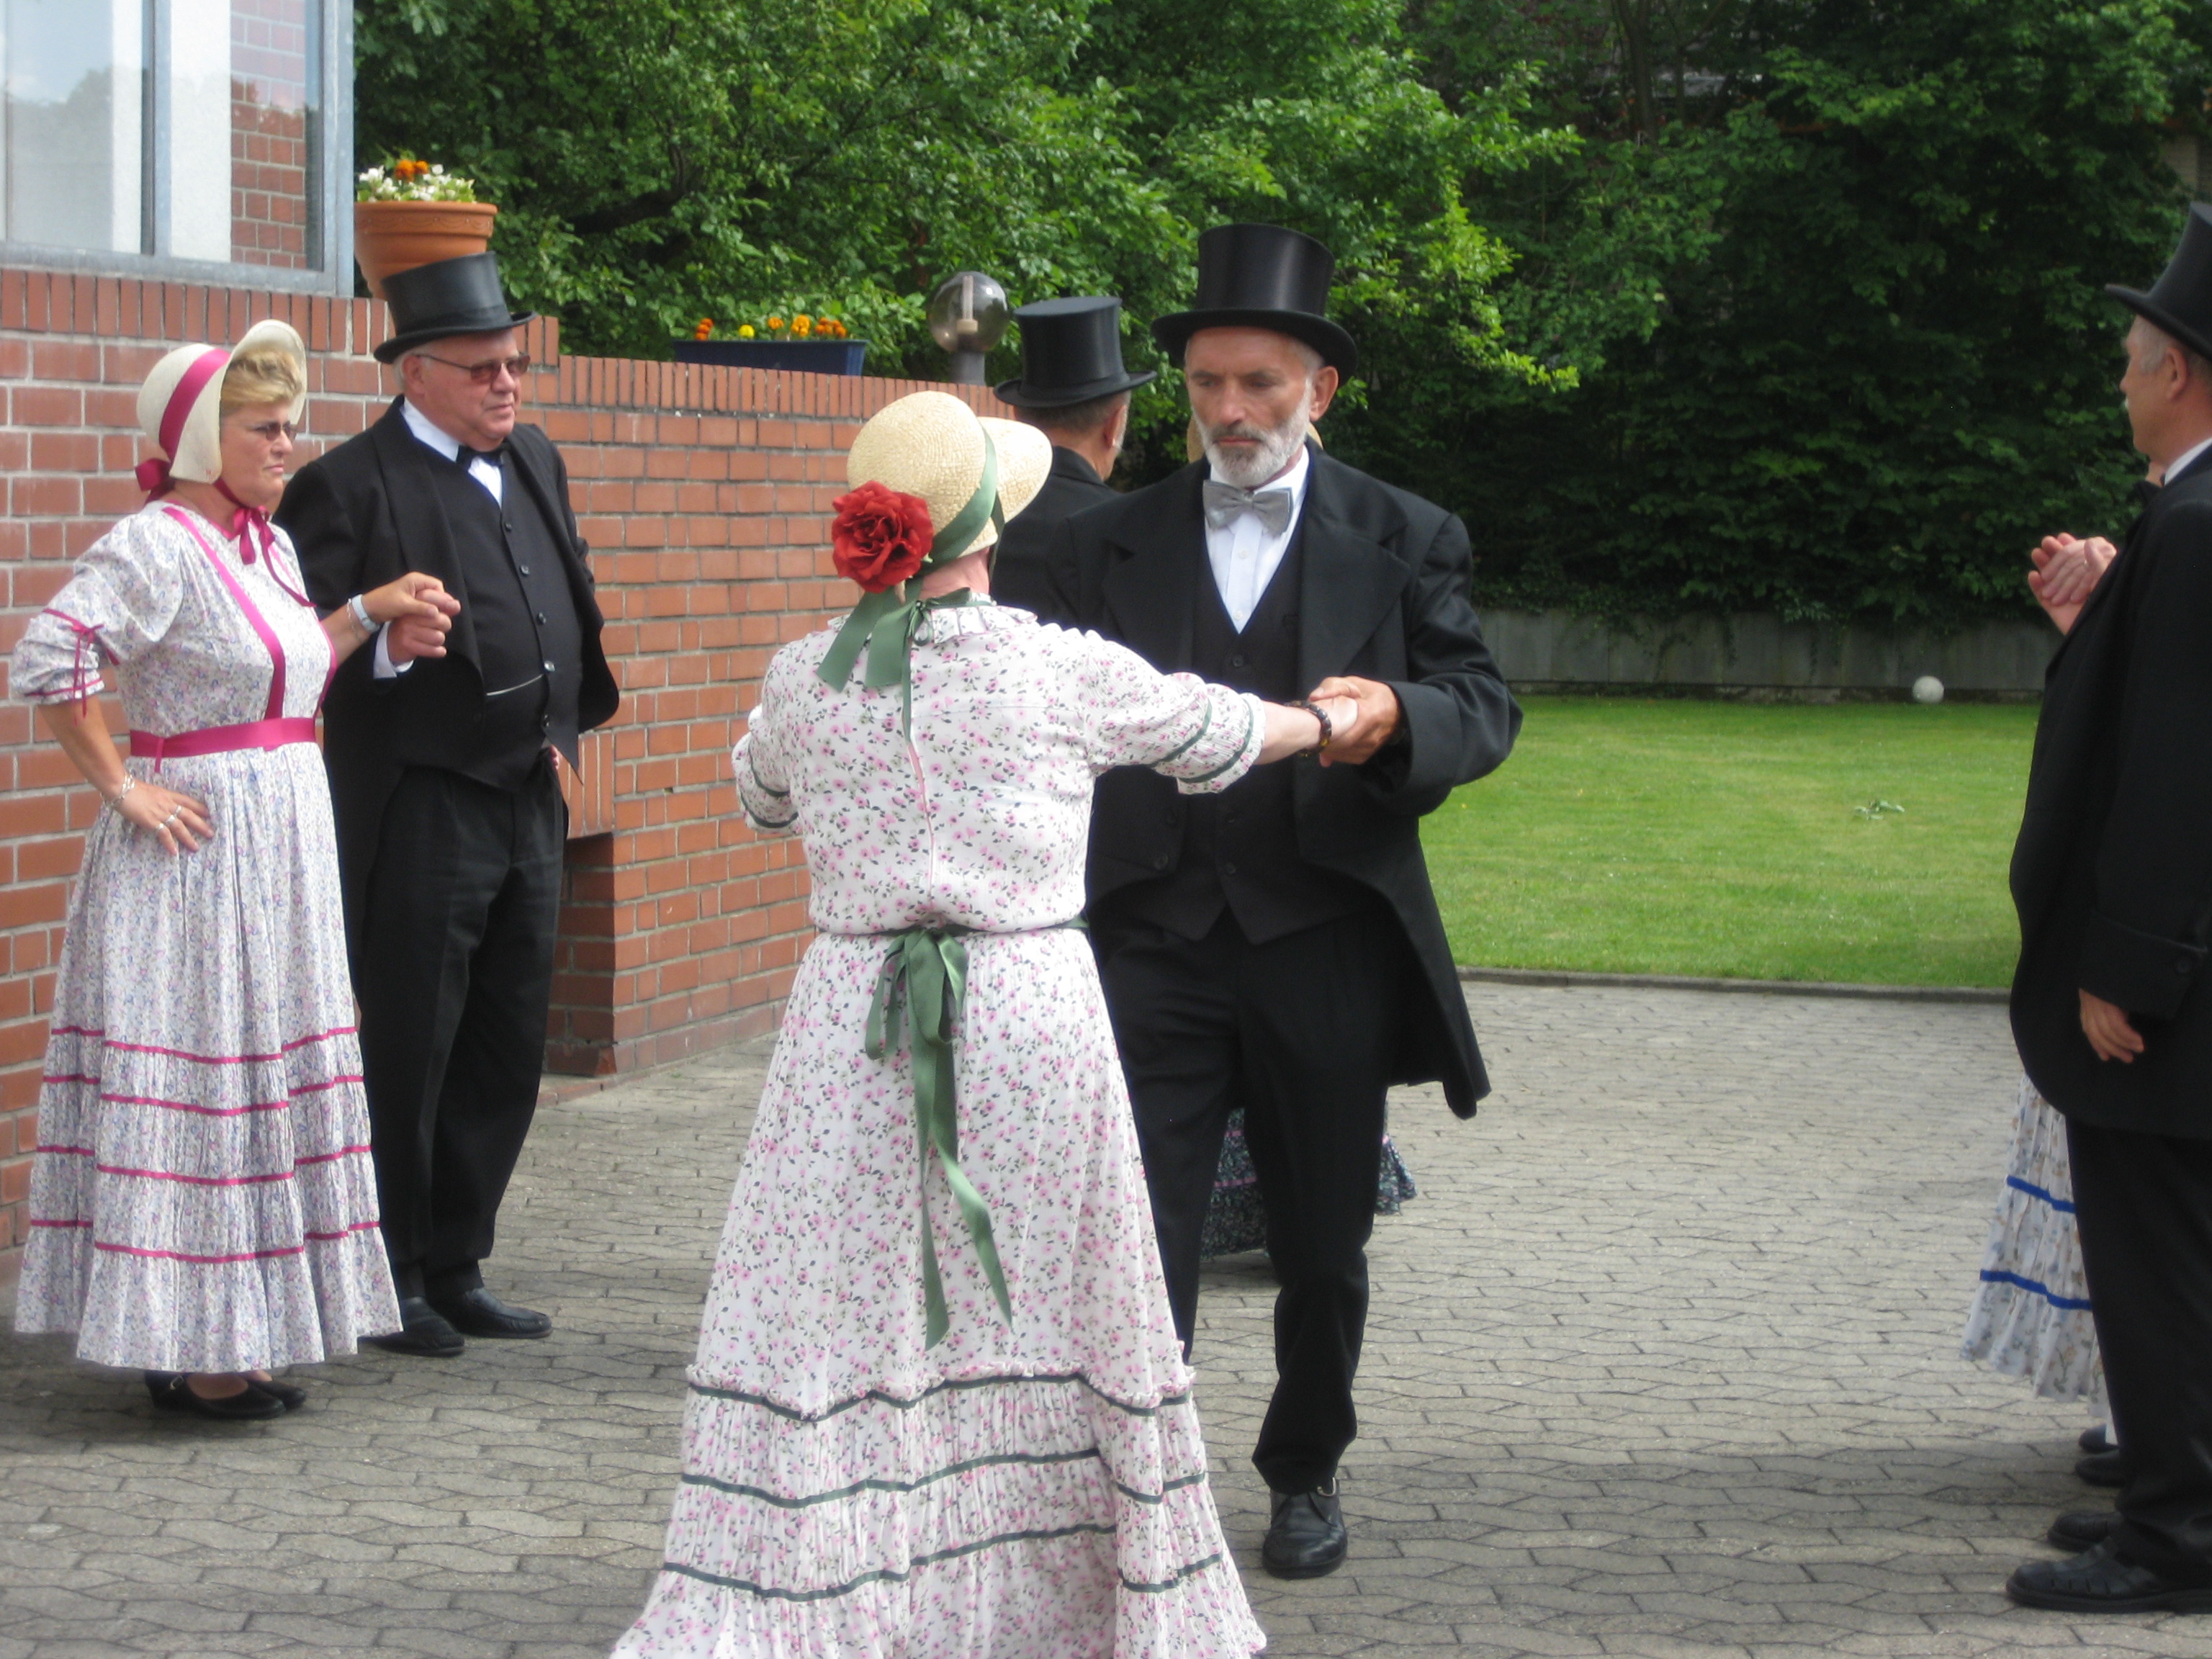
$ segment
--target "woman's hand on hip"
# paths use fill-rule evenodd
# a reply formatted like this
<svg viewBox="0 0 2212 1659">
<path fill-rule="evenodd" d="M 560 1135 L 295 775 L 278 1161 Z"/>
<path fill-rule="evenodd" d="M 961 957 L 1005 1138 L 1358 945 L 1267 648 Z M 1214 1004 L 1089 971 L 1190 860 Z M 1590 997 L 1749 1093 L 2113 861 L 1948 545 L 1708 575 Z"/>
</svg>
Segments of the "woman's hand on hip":
<svg viewBox="0 0 2212 1659">
<path fill-rule="evenodd" d="M 171 855 L 197 851 L 203 842 L 212 839 L 213 829 L 204 802 L 143 779 L 112 804 L 113 809 L 142 833 L 150 836 Z"/>
</svg>

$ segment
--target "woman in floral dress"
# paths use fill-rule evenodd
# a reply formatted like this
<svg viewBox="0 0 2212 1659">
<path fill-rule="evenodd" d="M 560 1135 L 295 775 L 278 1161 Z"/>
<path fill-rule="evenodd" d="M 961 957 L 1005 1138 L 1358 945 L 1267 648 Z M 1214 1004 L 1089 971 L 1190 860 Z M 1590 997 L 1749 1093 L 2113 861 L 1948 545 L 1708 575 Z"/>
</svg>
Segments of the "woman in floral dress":
<svg viewBox="0 0 2212 1659">
<path fill-rule="evenodd" d="M 1146 764 L 1204 792 L 1319 739 L 1316 717 L 1152 668 L 1123 647 L 990 605 L 982 551 L 997 537 L 986 509 L 1024 507 L 1050 465 L 1042 434 L 975 416 L 945 393 L 918 393 L 880 411 L 855 440 L 835 537 L 839 568 L 872 589 L 850 618 L 778 653 L 735 760 L 741 804 L 753 825 L 805 837 L 817 934 L 799 971 L 712 1278 L 686 1410 L 682 1474 L 662 1570 L 643 1615 L 617 1650 L 631 1659 L 1210 1659 L 1263 1645 L 1218 1527 L 1187 1369 L 1168 1310 L 1124 1085 L 1089 944 L 1077 927 L 1093 780 L 1114 765 Z"/>
<path fill-rule="evenodd" d="M 139 468 L 154 499 L 93 545 L 17 646 L 10 678 L 107 806 L 88 835 L 59 966 L 41 1096 L 17 1329 L 76 1332 L 81 1359 L 144 1370 L 155 1404 L 219 1419 L 277 1416 L 305 1398 L 273 1370 L 354 1352 L 357 1337 L 398 1325 L 378 1224 L 326 786 L 313 718 L 336 662 L 369 636 L 371 623 L 410 618 L 398 655 L 434 654 L 453 602 L 430 577 L 410 576 L 323 620 L 309 606 L 289 541 L 268 524 L 304 398 L 304 349 L 293 329 L 269 321 L 250 329 L 235 352 L 184 346 L 158 363 L 140 397 L 140 422 L 170 458 Z M 99 702 L 111 673 L 131 729 L 127 766 L 110 738 Z"/>
</svg>

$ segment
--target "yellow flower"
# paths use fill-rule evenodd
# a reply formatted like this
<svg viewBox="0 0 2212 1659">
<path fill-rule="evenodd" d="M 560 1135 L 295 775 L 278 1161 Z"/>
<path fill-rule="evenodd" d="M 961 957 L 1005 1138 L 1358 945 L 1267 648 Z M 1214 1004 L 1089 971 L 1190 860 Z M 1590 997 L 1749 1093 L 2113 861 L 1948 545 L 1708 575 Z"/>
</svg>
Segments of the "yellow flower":
<svg viewBox="0 0 2212 1659">
<path fill-rule="evenodd" d="M 813 320 L 811 316 L 802 313 L 794 318 L 793 324 L 793 332 L 796 335 L 804 337 L 811 334 L 813 329 Z"/>
<path fill-rule="evenodd" d="M 751 325 L 746 324 L 739 326 L 737 331 L 738 337 L 747 339 L 755 337 L 757 332 Z"/>
</svg>

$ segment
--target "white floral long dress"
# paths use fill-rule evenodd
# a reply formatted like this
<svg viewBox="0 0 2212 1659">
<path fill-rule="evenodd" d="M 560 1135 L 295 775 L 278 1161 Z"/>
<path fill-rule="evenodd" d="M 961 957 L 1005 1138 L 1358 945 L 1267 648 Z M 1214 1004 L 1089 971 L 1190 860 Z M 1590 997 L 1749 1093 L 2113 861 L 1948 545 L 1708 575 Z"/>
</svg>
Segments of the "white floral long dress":
<svg viewBox="0 0 2212 1659">
<path fill-rule="evenodd" d="M 161 760 L 158 781 L 205 802 L 216 833 L 196 852 L 173 856 L 118 814 L 104 811 L 89 832 L 61 955 L 42 1086 L 17 1329 L 79 1332 L 78 1357 L 112 1365 L 203 1373 L 281 1367 L 354 1352 L 357 1338 L 399 1328 L 380 1231 L 327 783 L 319 750 L 313 742 Z M 148 506 L 93 545 L 47 608 L 31 621 L 11 662 L 12 694 L 33 702 L 71 702 L 98 692 L 112 671 L 131 730 L 164 737 L 316 713 L 333 667 L 331 646 L 304 592 L 289 540 L 249 560 L 222 530 L 174 502 Z M 134 757 L 128 769 L 142 780 L 157 775 L 154 762 Z"/>
<path fill-rule="evenodd" d="M 616 1651 L 632 1659 L 1206 1659 L 1263 1646 L 1215 1515 L 1191 1383 L 1168 1308 L 1122 1074 L 1087 939 L 1065 924 L 1081 912 L 1090 804 L 1096 775 L 1116 764 L 1148 764 L 1193 792 L 1224 788 L 1255 761 L 1262 733 L 1257 703 L 1188 676 L 1164 677 L 1121 647 L 984 604 L 926 614 L 913 654 L 910 744 L 902 733 L 900 690 L 830 690 L 816 672 L 832 635 L 817 632 L 778 653 L 736 762 L 741 801 L 754 824 L 804 836 L 818 935 L 800 965 L 711 1280 L 686 1409 L 681 1486 L 651 1602 Z M 1006 1327 L 941 1172 L 922 1168 L 906 1041 L 872 1060 L 863 1032 L 892 932 L 926 923 L 974 928 L 957 1066 L 959 1162 L 989 1206 L 1014 1318 Z M 920 1242 L 924 1190 L 951 1320 L 944 1341 L 927 1347 Z"/>
</svg>

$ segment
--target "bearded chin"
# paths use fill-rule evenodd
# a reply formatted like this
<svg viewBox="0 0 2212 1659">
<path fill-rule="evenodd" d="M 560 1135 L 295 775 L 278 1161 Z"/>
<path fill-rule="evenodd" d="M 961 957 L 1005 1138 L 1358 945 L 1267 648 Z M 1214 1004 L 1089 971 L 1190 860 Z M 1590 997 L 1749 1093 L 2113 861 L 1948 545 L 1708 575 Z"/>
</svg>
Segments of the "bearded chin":
<svg viewBox="0 0 2212 1659">
<path fill-rule="evenodd" d="M 1206 452 L 1215 472 L 1223 481 L 1245 489 L 1255 489 L 1283 471 L 1304 441 L 1307 424 L 1302 410 L 1282 427 L 1262 434 L 1256 446 L 1249 450 L 1224 450 L 1213 434 L 1206 434 Z"/>
</svg>

